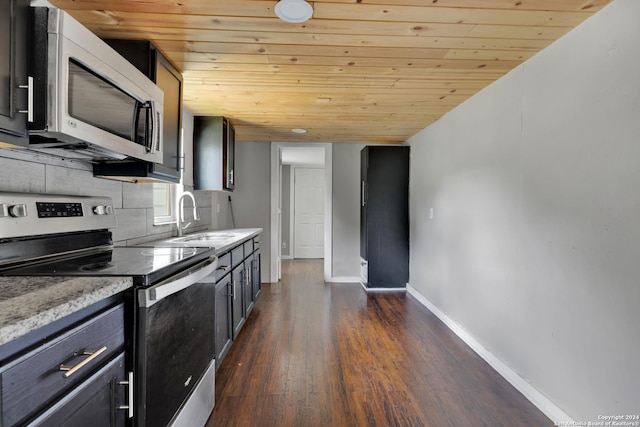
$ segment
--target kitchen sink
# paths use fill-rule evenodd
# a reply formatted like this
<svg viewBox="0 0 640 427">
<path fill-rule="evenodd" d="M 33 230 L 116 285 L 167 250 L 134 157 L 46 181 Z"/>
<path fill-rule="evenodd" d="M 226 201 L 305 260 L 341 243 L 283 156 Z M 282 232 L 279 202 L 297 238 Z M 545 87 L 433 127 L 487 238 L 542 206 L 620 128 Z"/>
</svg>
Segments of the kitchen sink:
<svg viewBox="0 0 640 427">
<path fill-rule="evenodd" d="M 186 242 L 199 241 L 222 240 L 234 238 L 238 235 L 237 234 L 231 233 L 207 232 L 203 233 L 198 233 L 191 235 L 173 239 L 174 242 Z"/>
</svg>

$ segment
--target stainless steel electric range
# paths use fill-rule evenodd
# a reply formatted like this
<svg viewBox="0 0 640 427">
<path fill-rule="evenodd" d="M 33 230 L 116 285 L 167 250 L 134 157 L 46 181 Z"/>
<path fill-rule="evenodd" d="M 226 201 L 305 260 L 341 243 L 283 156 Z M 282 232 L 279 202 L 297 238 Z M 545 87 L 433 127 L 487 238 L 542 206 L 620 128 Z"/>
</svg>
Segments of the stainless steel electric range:
<svg viewBox="0 0 640 427">
<path fill-rule="evenodd" d="M 214 348 L 215 272 L 217 261 L 214 248 L 166 247 L 114 247 L 110 230 L 117 225 L 112 199 L 100 197 L 15 193 L 0 193 L 0 276 L 124 276 L 133 278 L 134 287 L 133 298 L 130 302 L 133 324 L 127 326 L 130 346 L 127 359 L 134 373 L 134 407 L 132 424 L 136 426 L 195 426 L 204 424 L 213 408 L 215 375 Z"/>
</svg>

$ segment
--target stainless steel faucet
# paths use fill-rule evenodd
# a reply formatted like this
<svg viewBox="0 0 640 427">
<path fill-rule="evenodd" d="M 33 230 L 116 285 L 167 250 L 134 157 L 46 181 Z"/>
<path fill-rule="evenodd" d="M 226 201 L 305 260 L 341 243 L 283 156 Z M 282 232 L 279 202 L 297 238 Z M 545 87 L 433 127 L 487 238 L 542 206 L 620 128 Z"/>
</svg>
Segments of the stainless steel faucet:
<svg viewBox="0 0 640 427">
<path fill-rule="evenodd" d="M 191 192 L 186 191 L 181 194 L 178 200 L 177 207 L 178 205 L 178 210 L 176 223 L 177 229 L 177 236 L 182 236 L 184 231 L 192 224 L 189 222 L 182 226 L 182 224 L 184 221 L 184 200 L 185 196 L 189 197 L 193 203 L 193 220 L 199 220 L 200 218 L 197 209 L 195 198 Z"/>
</svg>

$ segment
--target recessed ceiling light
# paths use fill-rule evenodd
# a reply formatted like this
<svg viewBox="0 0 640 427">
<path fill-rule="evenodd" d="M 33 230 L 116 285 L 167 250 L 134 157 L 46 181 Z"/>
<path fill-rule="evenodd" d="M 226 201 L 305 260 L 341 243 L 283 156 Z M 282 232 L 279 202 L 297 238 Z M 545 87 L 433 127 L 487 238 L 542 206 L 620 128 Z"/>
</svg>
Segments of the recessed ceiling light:
<svg viewBox="0 0 640 427">
<path fill-rule="evenodd" d="M 308 132 L 307 131 L 306 129 L 298 128 L 293 128 L 295 129 L 291 129 L 291 132 L 299 134 L 303 134 Z"/>
<path fill-rule="evenodd" d="M 313 7 L 304 0 L 280 0 L 275 7 L 275 13 L 283 21 L 291 23 L 298 23 L 306 21 L 312 17 L 313 13 Z"/>
</svg>

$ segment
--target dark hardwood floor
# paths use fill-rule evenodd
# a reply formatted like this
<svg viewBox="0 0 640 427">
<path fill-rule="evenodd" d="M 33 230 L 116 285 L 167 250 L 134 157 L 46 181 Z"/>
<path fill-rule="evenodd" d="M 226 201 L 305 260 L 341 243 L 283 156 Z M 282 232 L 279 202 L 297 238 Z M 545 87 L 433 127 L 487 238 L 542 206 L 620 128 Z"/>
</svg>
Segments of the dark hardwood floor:
<svg viewBox="0 0 640 427">
<path fill-rule="evenodd" d="M 296 260 L 283 263 L 283 280 L 276 284 L 265 284 L 260 299 L 234 345 L 216 374 L 216 405 L 206 426 L 305 426 L 453 426 L 527 427 L 552 426 L 552 422 L 491 368 L 432 314 L 412 297 L 401 293 L 367 295 L 359 284 L 323 284 L 322 260 Z"/>
</svg>

